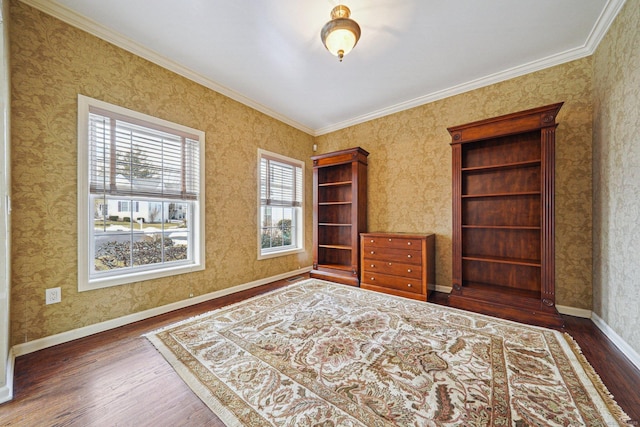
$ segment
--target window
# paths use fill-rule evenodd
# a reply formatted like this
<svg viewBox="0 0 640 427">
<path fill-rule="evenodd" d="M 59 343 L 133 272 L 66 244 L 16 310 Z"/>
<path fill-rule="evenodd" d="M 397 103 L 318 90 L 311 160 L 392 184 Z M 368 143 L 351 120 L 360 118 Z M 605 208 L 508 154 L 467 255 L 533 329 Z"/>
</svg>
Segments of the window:
<svg viewBox="0 0 640 427">
<path fill-rule="evenodd" d="M 258 177 L 259 181 L 258 190 L 259 207 L 258 212 L 258 259 L 266 258 L 304 251 L 303 237 L 304 225 L 303 221 L 304 187 L 304 163 L 300 161 L 263 150 L 258 150 L 259 164 Z"/>
<path fill-rule="evenodd" d="M 204 133 L 199 131 L 79 95 L 78 102 L 78 220 L 79 291 L 129 283 L 204 269 L 204 185 L 203 181 Z"/>
<path fill-rule="evenodd" d="M 130 213 L 130 202 L 127 200 L 120 200 L 122 201 L 118 201 L 118 212 L 121 212 Z M 140 207 L 140 202 L 134 202 L 132 203 L 134 210 L 132 211 L 136 213 L 139 212 Z"/>
<path fill-rule="evenodd" d="M 127 201 L 118 201 L 118 211 L 121 212 L 128 212 L 129 210 L 129 202 Z"/>
</svg>

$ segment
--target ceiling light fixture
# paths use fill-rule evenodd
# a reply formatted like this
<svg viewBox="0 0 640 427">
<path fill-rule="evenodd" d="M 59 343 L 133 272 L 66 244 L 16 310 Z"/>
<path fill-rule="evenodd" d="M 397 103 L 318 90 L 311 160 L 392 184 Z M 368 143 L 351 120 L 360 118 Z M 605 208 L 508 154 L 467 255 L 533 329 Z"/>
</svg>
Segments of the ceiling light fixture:
<svg viewBox="0 0 640 427">
<path fill-rule="evenodd" d="M 343 5 L 337 5 L 331 12 L 331 20 L 324 25 L 321 31 L 321 38 L 324 45 L 330 53 L 338 57 L 340 62 L 342 62 L 344 55 L 348 54 L 358 42 L 361 32 L 359 25 L 353 20 L 349 18 L 351 12 L 349 8 Z"/>
</svg>

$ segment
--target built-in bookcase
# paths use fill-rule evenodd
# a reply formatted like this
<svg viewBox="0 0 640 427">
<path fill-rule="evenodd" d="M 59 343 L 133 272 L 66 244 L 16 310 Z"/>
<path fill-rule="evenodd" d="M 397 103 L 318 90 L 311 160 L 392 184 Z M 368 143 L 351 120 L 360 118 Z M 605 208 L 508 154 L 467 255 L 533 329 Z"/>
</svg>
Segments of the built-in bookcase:
<svg viewBox="0 0 640 427">
<path fill-rule="evenodd" d="M 368 152 L 358 147 L 312 157 L 314 169 L 314 258 L 311 276 L 357 286 L 359 282 L 359 233 L 366 231 L 366 208 L 367 200 L 366 187 L 367 177 L 366 173 Z"/>
<path fill-rule="evenodd" d="M 548 106 L 454 127 L 448 129 L 452 136 L 453 162 L 453 288 L 450 299 L 452 305 L 512 319 L 554 326 L 562 326 L 562 320 L 555 309 L 554 256 L 554 170 L 555 118 L 562 104 Z"/>
</svg>

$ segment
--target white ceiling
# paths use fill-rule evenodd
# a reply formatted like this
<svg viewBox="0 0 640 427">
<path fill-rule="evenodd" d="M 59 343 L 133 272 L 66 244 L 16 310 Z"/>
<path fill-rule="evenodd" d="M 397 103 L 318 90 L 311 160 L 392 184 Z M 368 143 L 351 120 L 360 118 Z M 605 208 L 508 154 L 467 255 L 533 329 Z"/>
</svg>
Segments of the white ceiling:
<svg viewBox="0 0 640 427">
<path fill-rule="evenodd" d="M 319 37 L 320 31 L 338 0 L 55 0 L 22 0 L 29 4 L 313 135 L 318 135 L 438 99 L 589 55 L 593 51 L 626 0 L 344 0 L 363 31 L 359 43 L 342 63 L 325 50 Z"/>
</svg>

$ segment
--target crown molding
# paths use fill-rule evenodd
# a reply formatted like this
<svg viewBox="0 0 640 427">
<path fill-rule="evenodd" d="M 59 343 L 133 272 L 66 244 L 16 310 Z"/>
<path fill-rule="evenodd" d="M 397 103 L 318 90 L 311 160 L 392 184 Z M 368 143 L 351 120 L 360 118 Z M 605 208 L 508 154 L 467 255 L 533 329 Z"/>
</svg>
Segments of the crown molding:
<svg viewBox="0 0 640 427">
<path fill-rule="evenodd" d="M 583 46 L 573 49 L 487 76 L 438 91 L 317 129 L 313 129 L 275 111 L 249 98 L 163 56 L 75 12 L 50 0 L 20 0 L 24 3 L 117 46 L 217 92 L 297 129 L 316 137 L 426 104 L 548 68 L 592 55 L 595 51 L 627 0 L 608 0 L 602 12 Z"/>
<path fill-rule="evenodd" d="M 317 130 L 315 136 L 319 136 L 376 119 L 450 97 L 508 80 L 558 65 L 591 55 L 585 47 L 581 47 L 516 67 L 445 89 L 425 95 L 385 108 L 322 128 Z"/>
<path fill-rule="evenodd" d="M 314 136 L 319 136 L 333 132 L 379 118 L 423 105 L 511 79 L 592 55 L 608 31 L 615 18 L 623 6 L 626 0 L 609 0 L 583 46 L 528 63 L 484 77 L 442 90 L 438 91 L 407 101 L 325 127 L 316 130 Z"/>
<path fill-rule="evenodd" d="M 442 90 L 425 95 L 382 109 L 320 129 L 316 131 L 316 136 L 332 132 L 359 124 L 368 121 L 396 113 L 430 103 L 484 87 L 528 74 L 588 56 L 589 52 L 583 47 L 581 47 L 519 66 Z"/>
<path fill-rule="evenodd" d="M 592 55 L 595 51 L 613 23 L 618 14 L 625 4 L 627 0 L 608 0 L 603 10 L 587 39 L 585 46 Z"/>
<path fill-rule="evenodd" d="M 179 75 L 197 83 L 273 118 L 308 134 L 314 135 L 314 130 L 259 103 L 192 70 L 118 33 L 114 32 L 106 27 L 51 0 L 20 0 L 21 2 L 41 11 L 72 26 L 82 30 L 114 45 L 160 66 Z"/>
</svg>

